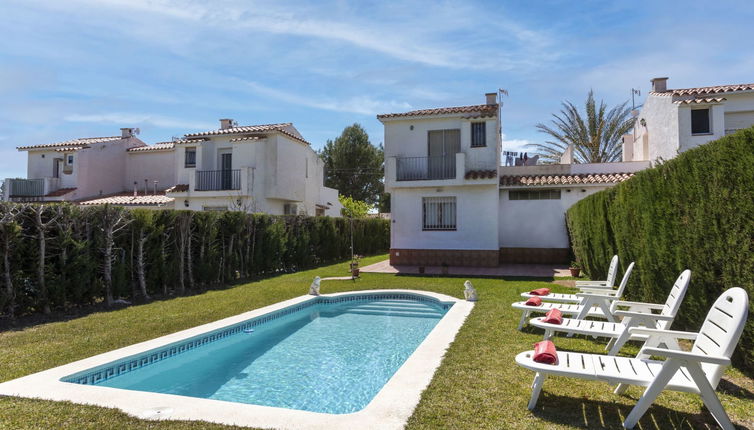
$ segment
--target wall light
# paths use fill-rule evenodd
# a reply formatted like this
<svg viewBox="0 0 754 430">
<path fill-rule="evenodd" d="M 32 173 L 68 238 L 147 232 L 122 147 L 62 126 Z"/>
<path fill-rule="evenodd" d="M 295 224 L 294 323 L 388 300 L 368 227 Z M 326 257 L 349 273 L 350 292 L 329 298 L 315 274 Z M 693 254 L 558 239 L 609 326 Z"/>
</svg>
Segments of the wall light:
<svg viewBox="0 0 754 430">
<path fill-rule="evenodd" d="M 185 207 L 189 207 L 189 202 L 188 200 L 184 200 L 184 205 Z"/>
</svg>

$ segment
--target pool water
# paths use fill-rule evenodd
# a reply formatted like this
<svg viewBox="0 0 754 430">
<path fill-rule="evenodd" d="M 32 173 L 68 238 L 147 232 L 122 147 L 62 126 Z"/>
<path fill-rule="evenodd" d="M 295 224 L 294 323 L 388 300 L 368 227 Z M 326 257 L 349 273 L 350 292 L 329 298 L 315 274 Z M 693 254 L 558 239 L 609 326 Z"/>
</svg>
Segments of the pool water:
<svg viewBox="0 0 754 430">
<path fill-rule="evenodd" d="M 335 303 L 320 303 L 254 327 L 251 333 L 240 332 L 96 384 L 100 386 L 179 395 L 326 413 L 341 414 L 359 411 L 367 405 L 425 338 L 447 311 L 447 305 L 421 300 L 377 298 Z"/>
</svg>

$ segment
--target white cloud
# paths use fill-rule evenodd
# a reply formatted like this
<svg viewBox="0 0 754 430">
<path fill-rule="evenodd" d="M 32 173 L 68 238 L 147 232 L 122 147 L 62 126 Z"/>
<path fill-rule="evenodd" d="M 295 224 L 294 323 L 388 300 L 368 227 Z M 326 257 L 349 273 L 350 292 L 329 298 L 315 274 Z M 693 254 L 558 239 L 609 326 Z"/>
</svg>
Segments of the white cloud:
<svg viewBox="0 0 754 430">
<path fill-rule="evenodd" d="M 309 97 L 296 93 L 289 92 L 265 86 L 256 82 L 246 81 L 242 81 L 248 89 L 255 93 L 274 100 L 292 104 L 325 110 L 354 113 L 366 115 L 374 115 L 380 113 L 407 110 L 411 108 L 410 104 L 403 102 L 377 100 L 367 96 L 359 96 L 342 99 L 322 98 Z"/>
<path fill-rule="evenodd" d="M 172 128 L 197 129 L 211 129 L 215 125 L 202 122 L 191 121 L 183 119 L 174 118 L 157 115 L 133 113 L 115 113 L 89 114 L 74 114 L 64 117 L 64 121 L 73 122 L 106 123 L 111 124 L 117 124 L 125 126 L 147 124 L 153 125 L 159 127 Z"/>
<path fill-rule="evenodd" d="M 515 151 L 519 152 L 529 150 L 531 149 L 525 147 L 533 142 L 526 139 L 510 139 L 506 138 L 505 132 L 502 135 L 502 149 L 505 151 Z"/>
</svg>

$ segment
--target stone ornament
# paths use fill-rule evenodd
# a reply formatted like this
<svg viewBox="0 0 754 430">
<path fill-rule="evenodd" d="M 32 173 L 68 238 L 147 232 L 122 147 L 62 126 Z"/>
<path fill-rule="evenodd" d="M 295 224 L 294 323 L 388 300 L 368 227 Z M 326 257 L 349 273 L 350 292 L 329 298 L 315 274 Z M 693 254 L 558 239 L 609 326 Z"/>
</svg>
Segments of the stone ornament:
<svg viewBox="0 0 754 430">
<path fill-rule="evenodd" d="M 473 286 L 469 280 L 467 280 L 464 284 L 465 289 L 464 290 L 464 295 L 466 300 L 469 301 L 477 301 L 478 299 L 477 291 L 476 290 Z"/>
</svg>

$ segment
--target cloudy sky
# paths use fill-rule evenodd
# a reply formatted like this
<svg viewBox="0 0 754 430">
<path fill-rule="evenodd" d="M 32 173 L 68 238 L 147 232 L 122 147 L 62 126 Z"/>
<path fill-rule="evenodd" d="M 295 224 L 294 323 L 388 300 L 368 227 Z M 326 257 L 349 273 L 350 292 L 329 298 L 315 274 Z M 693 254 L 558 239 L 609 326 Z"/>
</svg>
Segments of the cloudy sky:
<svg viewBox="0 0 754 430">
<path fill-rule="evenodd" d="M 590 88 L 612 105 L 629 100 L 631 87 L 647 93 L 650 77 L 669 76 L 671 88 L 734 83 L 754 82 L 753 28 L 754 1 L 724 1 L 725 7 L 703 1 L 551 1 L 547 2 L 399 1 L 331 1 L 306 2 L 231 0 L 1 0 L 0 13 L 0 177 L 26 176 L 25 154 L 16 152 L 15 146 L 52 142 L 77 137 L 115 135 L 120 127 L 141 127 L 143 140 L 150 144 L 194 131 L 217 128 L 217 118 L 231 117 L 241 124 L 292 122 L 317 149 L 354 121 L 364 125 L 376 145 L 384 140 L 376 114 L 420 108 L 483 103 L 483 93 L 503 88 L 508 90 L 503 110 L 504 141 L 507 149 L 543 140 L 533 127 L 557 111 L 562 100 L 582 101 Z"/>
</svg>

